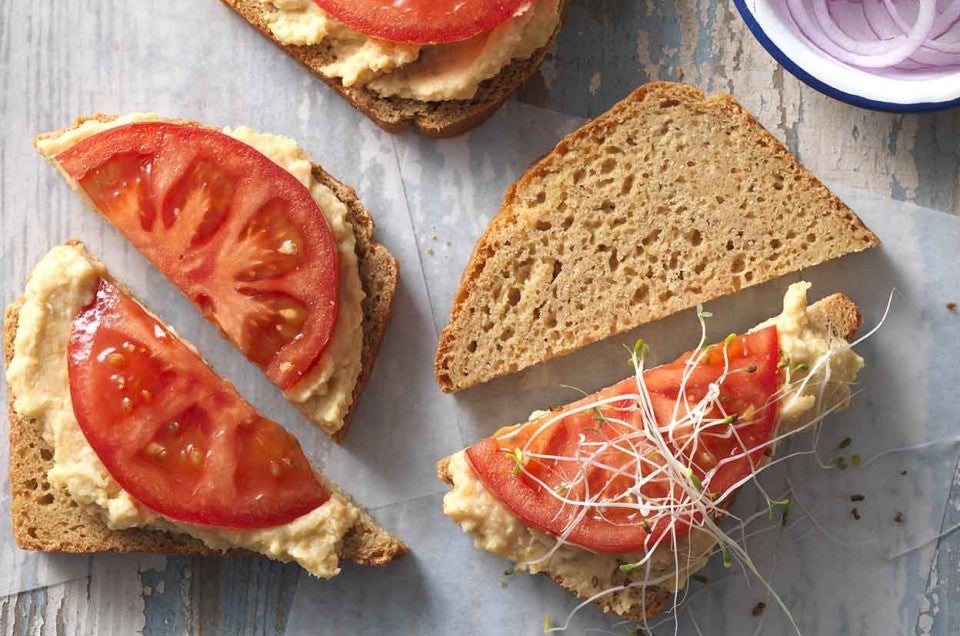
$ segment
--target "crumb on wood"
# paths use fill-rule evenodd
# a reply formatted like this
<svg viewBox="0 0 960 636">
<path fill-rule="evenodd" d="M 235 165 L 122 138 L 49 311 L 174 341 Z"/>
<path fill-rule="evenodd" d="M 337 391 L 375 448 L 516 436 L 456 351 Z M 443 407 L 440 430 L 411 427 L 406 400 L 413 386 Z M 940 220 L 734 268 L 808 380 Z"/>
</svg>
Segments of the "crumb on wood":
<svg viewBox="0 0 960 636">
<path fill-rule="evenodd" d="M 859 509 L 855 507 L 850 510 L 851 514 L 854 519 L 859 521 L 861 518 L 861 516 L 858 510 Z"/>
<path fill-rule="evenodd" d="M 903 523 L 904 521 L 904 514 L 902 511 L 898 511 L 895 517 L 894 518 L 894 522 L 897 523 Z"/>
<path fill-rule="evenodd" d="M 900 473 L 901 476 L 904 476 L 908 474 L 908 472 L 905 468 L 905 470 L 902 470 Z"/>
<path fill-rule="evenodd" d="M 506 588 L 507 586 L 507 582 L 504 580 L 502 579 L 498 581 L 498 584 L 500 588 Z"/>
<path fill-rule="evenodd" d="M 438 237 L 435 233 L 431 235 L 431 239 L 434 241 L 437 241 L 438 239 Z"/>
<path fill-rule="evenodd" d="M 860 494 L 854 494 L 850 496 L 850 500 L 853 502 L 857 502 L 864 501 L 865 497 L 864 495 Z"/>
<path fill-rule="evenodd" d="M 766 606 L 765 602 L 758 602 L 752 609 L 751 613 L 754 617 L 758 617 L 762 615 L 764 611 Z"/>
<path fill-rule="evenodd" d="M 452 244 L 450 240 L 446 240 L 445 243 L 445 245 L 449 247 Z"/>
<path fill-rule="evenodd" d="M 956 302 L 951 301 L 946 303 L 946 308 L 948 311 L 952 311 L 956 310 L 957 306 Z"/>
<path fill-rule="evenodd" d="M 434 251 L 432 247 L 427 247 L 426 250 L 425 250 L 428 255 L 433 255 L 434 253 Z"/>
</svg>

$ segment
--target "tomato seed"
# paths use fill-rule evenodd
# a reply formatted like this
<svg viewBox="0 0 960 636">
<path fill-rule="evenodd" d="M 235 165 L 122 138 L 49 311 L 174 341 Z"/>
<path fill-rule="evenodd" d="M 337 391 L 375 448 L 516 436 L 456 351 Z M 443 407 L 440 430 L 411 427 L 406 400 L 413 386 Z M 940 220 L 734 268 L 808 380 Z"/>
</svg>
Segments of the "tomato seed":
<svg viewBox="0 0 960 636">
<path fill-rule="evenodd" d="M 121 407 L 124 413 L 130 413 L 132 410 L 132 402 L 128 397 L 124 397 L 121 401 Z"/>
<path fill-rule="evenodd" d="M 121 354 L 116 352 L 112 352 L 107 357 L 107 361 L 111 366 L 118 367 L 122 367 L 126 362 L 126 358 Z"/>
<path fill-rule="evenodd" d="M 168 432 L 172 434 L 176 434 L 178 432 L 180 424 L 174 420 L 167 425 Z"/>
<path fill-rule="evenodd" d="M 156 442 L 151 442 L 147 447 L 147 453 L 152 456 L 162 459 L 166 456 L 167 452 L 166 448 L 160 444 Z"/>
<path fill-rule="evenodd" d="M 271 474 L 275 477 L 279 477 L 281 473 L 281 469 L 277 462 L 271 459 L 270 464 L 270 468 Z"/>
</svg>

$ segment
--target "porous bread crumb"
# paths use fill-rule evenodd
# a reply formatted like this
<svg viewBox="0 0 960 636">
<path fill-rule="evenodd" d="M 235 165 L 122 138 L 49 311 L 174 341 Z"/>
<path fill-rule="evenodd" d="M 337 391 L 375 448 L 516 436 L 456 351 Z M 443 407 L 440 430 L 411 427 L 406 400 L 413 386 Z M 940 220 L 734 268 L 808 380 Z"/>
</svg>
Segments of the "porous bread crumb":
<svg viewBox="0 0 960 636">
<path fill-rule="evenodd" d="M 854 213 L 808 172 L 730 96 L 705 97 L 700 90 L 679 84 L 655 83 L 643 86 L 608 112 L 564 139 L 507 191 L 500 211 L 477 244 L 458 291 L 447 326 L 442 333 L 435 363 L 436 378 L 444 391 L 456 391 L 532 365 L 695 305 L 879 243 Z"/>
</svg>

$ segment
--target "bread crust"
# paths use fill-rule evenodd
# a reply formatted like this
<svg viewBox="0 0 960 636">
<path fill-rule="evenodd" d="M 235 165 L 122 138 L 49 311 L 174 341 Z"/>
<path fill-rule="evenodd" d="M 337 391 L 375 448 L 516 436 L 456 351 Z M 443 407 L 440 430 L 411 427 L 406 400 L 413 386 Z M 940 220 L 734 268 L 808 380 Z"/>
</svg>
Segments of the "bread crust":
<svg viewBox="0 0 960 636">
<path fill-rule="evenodd" d="M 784 171 L 801 179 L 813 190 L 821 192 L 829 206 L 849 222 L 849 233 L 865 236 L 847 253 L 879 245 L 880 241 L 844 203 L 801 166 L 792 154 L 729 94 L 709 96 L 695 87 L 669 82 L 651 82 L 640 87 L 608 111 L 560 140 L 554 149 L 535 162 L 505 193 L 500 209 L 478 240 L 463 274 L 452 304 L 447 325 L 440 334 L 434 366 L 437 383 L 444 392 L 455 392 L 525 368 L 532 363 L 513 361 L 510 368 L 501 367 L 477 373 L 471 372 L 471 377 L 455 376 L 452 367 L 478 366 L 462 354 L 463 340 L 477 337 L 465 324 L 471 314 L 466 306 L 474 292 L 482 295 L 488 291 L 479 289 L 478 282 L 500 244 L 522 224 L 520 213 L 525 210 L 517 194 L 528 185 L 558 171 L 558 164 L 577 143 L 586 143 L 607 126 L 616 124 L 616 118 L 623 109 L 649 98 L 694 105 L 699 108 L 723 110 L 734 120 L 742 121 L 741 128 L 773 157 L 784 163 Z M 587 342 L 577 342 L 575 346 L 560 345 L 553 349 L 540 349 L 537 353 L 538 363 L 569 353 Z M 672 311 L 665 312 L 659 309 L 652 309 L 650 319 L 622 325 L 605 337 L 669 315 Z M 744 286 L 754 285 L 767 280 L 755 278 Z M 532 348 L 538 345 L 533 339 L 524 341 Z M 682 269 L 692 268 L 693 263 L 680 264 Z M 524 325 L 517 325 L 516 333 L 523 333 Z M 822 262 L 811 256 L 810 265 Z M 731 288 L 713 298 L 736 291 Z M 644 304 L 653 305 L 652 295 Z"/>
<path fill-rule="evenodd" d="M 44 439 L 41 421 L 21 417 L 14 408 L 16 396 L 8 382 L 8 410 L 10 457 L 11 511 L 14 538 L 20 549 L 56 552 L 88 553 L 99 552 L 140 552 L 175 555 L 228 555 L 249 554 L 244 550 L 218 551 L 189 536 L 139 528 L 120 530 L 110 530 L 101 517 L 77 505 L 65 490 L 52 486 L 47 479 L 48 472 L 53 465 L 53 447 Z M 344 537 L 339 557 L 367 565 L 383 565 L 409 551 L 406 545 L 378 525 L 366 511 L 361 508 L 358 520 Z M 5 309 L 3 331 L 4 362 L 8 368 L 14 354 L 14 343 L 23 299 L 22 295 Z M 351 498 L 336 485 L 321 476 L 326 486 L 352 502 Z M 123 285 L 111 278 L 112 282 L 129 293 Z M 79 241 L 67 241 L 71 245 L 83 246 Z"/>
<path fill-rule="evenodd" d="M 808 315 L 814 324 L 825 329 L 833 336 L 848 340 L 853 337 L 862 324 L 862 317 L 855 303 L 842 293 L 835 293 L 809 306 Z M 617 613 L 624 619 L 634 621 L 652 618 L 661 613 L 673 594 L 669 589 L 658 586 L 652 586 L 644 590 L 643 612 L 628 614 Z M 440 480 L 453 486 L 452 475 L 449 468 L 451 457 L 445 457 L 437 462 L 437 475 Z M 589 597 L 579 592 L 576 587 L 550 571 L 540 572 L 547 576 L 563 588 L 573 593 L 583 601 Z M 593 602 L 607 612 L 612 610 L 602 596 Z"/>
<path fill-rule="evenodd" d="M 357 407 L 362 390 L 371 375 L 386 327 L 392 317 L 393 303 L 399 282 L 399 262 L 384 246 L 376 241 L 374 234 L 375 226 L 373 218 L 363 206 L 354 189 L 337 180 L 317 164 L 312 164 L 312 175 L 318 182 L 332 190 L 339 200 L 347 206 L 348 211 L 347 218 L 353 228 L 360 281 L 365 295 L 362 304 L 362 321 L 363 339 L 361 351 L 361 370 L 353 389 L 351 405 L 344 416 L 342 426 L 329 437 L 338 444 L 342 442 Z M 47 139 L 56 138 L 80 126 L 87 121 L 110 122 L 117 118 L 113 115 L 96 114 L 77 118 L 73 125 L 38 135 L 34 143 Z M 173 123 L 217 130 L 213 127 L 196 121 L 183 119 L 164 119 Z M 308 421 L 312 421 L 306 404 L 290 401 Z M 99 215 L 99 211 L 85 200 L 88 206 Z"/>
<path fill-rule="evenodd" d="M 395 97 L 382 97 L 370 90 L 359 86 L 345 87 L 339 78 L 325 76 L 319 69 L 331 59 L 327 47 L 321 44 L 305 46 L 284 44 L 275 38 L 263 18 L 258 0 L 221 0 L 221 2 L 240 16 L 266 38 L 297 61 L 385 131 L 395 134 L 413 124 L 428 138 L 448 138 L 463 134 L 483 123 L 502 105 L 511 94 L 525 84 L 539 69 L 559 31 L 559 25 L 546 45 L 536 51 L 527 59 L 515 60 L 502 69 L 498 75 L 482 83 L 476 96 L 472 99 L 431 102 Z"/>
</svg>

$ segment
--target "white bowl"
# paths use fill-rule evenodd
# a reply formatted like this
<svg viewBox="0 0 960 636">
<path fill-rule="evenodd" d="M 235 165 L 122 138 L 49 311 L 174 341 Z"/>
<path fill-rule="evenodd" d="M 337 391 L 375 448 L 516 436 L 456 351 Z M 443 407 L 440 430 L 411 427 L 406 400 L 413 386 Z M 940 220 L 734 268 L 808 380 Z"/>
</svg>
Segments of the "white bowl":
<svg viewBox="0 0 960 636">
<path fill-rule="evenodd" d="M 858 106 L 875 110 L 904 113 L 937 110 L 960 104 L 960 69 L 927 70 L 904 73 L 892 77 L 848 65 L 823 52 L 807 39 L 797 28 L 781 0 L 733 0 L 749 29 L 765 49 L 789 71 L 799 79 L 819 91 L 833 98 Z"/>
</svg>

